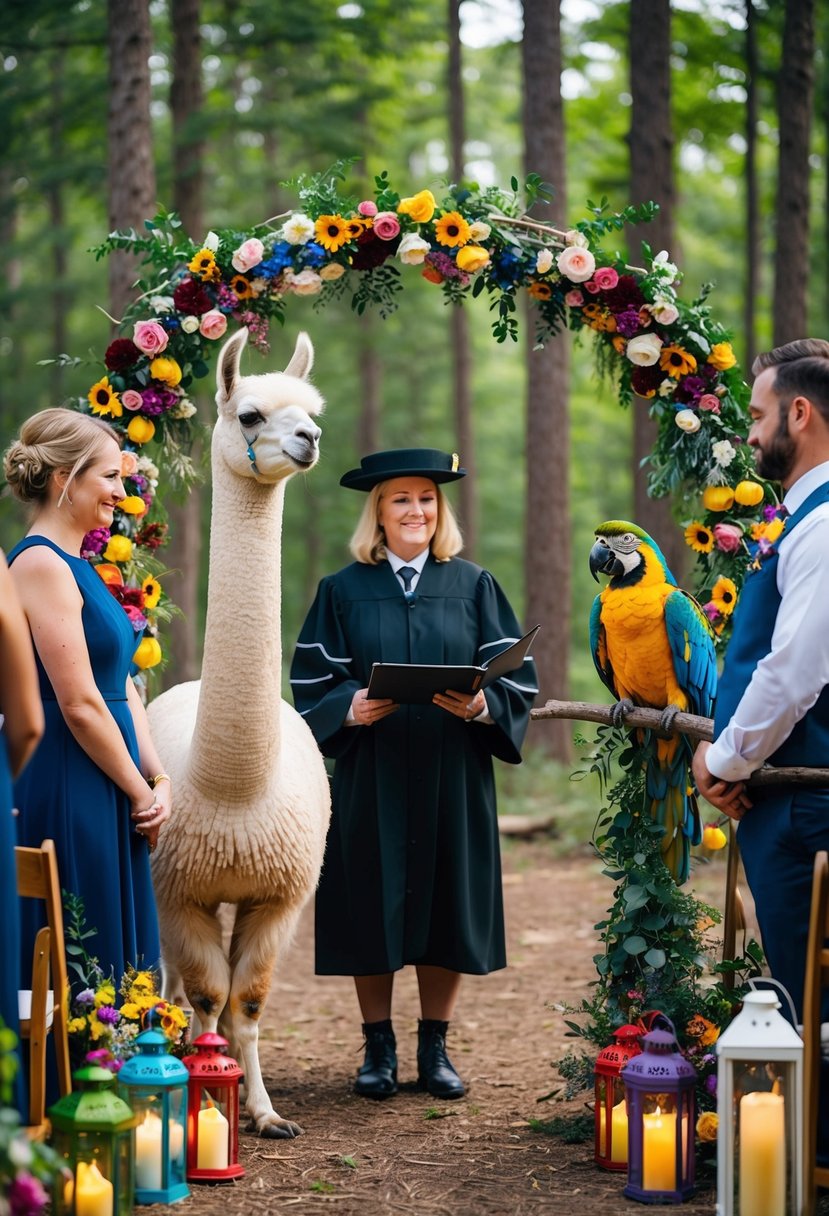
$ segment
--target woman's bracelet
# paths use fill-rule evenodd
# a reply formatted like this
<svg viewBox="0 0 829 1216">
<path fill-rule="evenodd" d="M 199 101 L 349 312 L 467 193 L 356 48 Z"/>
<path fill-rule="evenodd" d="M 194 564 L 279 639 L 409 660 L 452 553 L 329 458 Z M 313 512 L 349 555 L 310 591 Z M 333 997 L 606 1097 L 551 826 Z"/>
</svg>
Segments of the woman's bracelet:
<svg viewBox="0 0 829 1216">
<path fill-rule="evenodd" d="M 169 775 L 162 772 L 147 780 L 151 789 L 155 789 L 158 783 L 165 781 L 171 783 L 171 779 Z"/>
</svg>

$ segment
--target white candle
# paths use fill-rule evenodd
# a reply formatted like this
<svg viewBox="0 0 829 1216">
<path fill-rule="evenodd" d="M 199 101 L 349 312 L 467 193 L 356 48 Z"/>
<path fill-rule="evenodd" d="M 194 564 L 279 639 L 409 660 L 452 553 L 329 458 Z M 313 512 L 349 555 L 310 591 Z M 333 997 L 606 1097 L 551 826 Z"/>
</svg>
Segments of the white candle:
<svg viewBox="0 0 829 1216">
<path fill-rule="evenodd" d="M 113 1184 L 102 1175 L 96 1163 L 78 1162 L 76 1171 L 75 1206 L 75 1216 L 113 1216 Z"/>
<path fill-rule="evenodd" d="M 135 1184 L 137 1189 L 157 1191 L 162 1188 L 162 1119 L 152 1111 L 148 1110 L 142 1123 L 136 1127 L 135 1156 Z M 169 1125 L 169 1144 L 171 1161 L 177 1161 L 183 1145 L 183 1127 L 177 1122 L 171 1121 Z"/>
<path fill-rule="evenodd" d="M 218 1107 L 212 1105 L 198 1112 L 198 1139 L 197 1168 L 214 1170 L 227 1168 L 229 1151 L 229 1123 Z"/>
<path fill-rule="evenodd" d="M 619 1103 L 612 1107 L 611 1116 L 611 1128 L 610 1161 L 614 1163 L 623 1164 L 627 1163 L 628 1147 L 628 1123 L 625 1102 L 623 1098 Z M 600 1151 L 602 1156 L 608 1158 L 608 1146 L 606 1142 L 605 1127 L 606 1122 L 604 1105 L 600 1109 Z"/>
<path fill-rule="evenodd" d="M 676 1187 L 676 1112 L 661 1112 L 658 1107 L 654 1114 L 643 1114 L 643 1189 L 655 1191 L 674 1191 Z"/>
<path fill-rule="evenodd" d="M 739 1216 L 779 1216 L 786 1211 L 785 1109 L 783 1096 L 768 1092 L 751 1092 L 740 1100 L 739 1157 Z"/>
</svg>

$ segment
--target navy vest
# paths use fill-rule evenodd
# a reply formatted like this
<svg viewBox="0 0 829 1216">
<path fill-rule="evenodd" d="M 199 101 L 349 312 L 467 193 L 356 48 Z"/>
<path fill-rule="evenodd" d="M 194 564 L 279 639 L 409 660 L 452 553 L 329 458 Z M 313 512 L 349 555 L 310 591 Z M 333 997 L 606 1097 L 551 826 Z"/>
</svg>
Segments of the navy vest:
<svg viewBox="0 0 829 1216">
<path fill-rule="evenodd" d="M 713 737 L 718 738 L 729 721 L 750 681 L 758 662 L 770 652 L 772 637 L 781 601 L 776 579 L 776 571 L 779 555 L 777 549 L 746 577 L 735 614 L 733 633 L 727 652 L 724 669 L 718 684 Z M 775 766 L 788 765 L 822 766 L 829 764 L 829 686 L 825 686 L 815 704 L 795 726 L 789 736 L 767 761 Z M 816 507 L 829 500 L 829 481 L 818 487 L 788 519 L 779 543 L 783 543 L 800 521 Z"/>
</svg>

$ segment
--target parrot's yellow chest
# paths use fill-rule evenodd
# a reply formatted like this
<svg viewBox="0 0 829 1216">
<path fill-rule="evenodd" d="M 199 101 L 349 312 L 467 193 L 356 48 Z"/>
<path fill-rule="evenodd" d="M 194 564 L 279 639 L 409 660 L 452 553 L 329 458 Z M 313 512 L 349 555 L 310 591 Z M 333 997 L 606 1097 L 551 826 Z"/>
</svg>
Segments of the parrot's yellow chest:
<svg viewBox="0 0 829 1216">
<path fill-rule="evenodd" d="M 685 702 L 685 698 L 678 687 L 665 622 L 665 601 L 677 588 L 667 583 L 639 584 L 626 588 L 607 587 L 601 594 L 601 622 L 604 627 L 608 657 L 621 695 L 627 694 L 638 703 L 658 707 Z"/>
</svg>

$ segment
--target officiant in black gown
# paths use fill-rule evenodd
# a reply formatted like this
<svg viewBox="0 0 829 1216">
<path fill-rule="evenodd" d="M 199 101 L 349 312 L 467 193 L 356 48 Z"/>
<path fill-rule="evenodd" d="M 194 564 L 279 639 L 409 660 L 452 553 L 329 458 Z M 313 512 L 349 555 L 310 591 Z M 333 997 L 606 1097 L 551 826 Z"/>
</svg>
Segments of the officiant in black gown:
<svg viewBox="0 0 829 1216">
<path fill-rule="evenodd" d="M 422 1015 L 418 1029 L 417 1084 L 439 1098 L 462 1098 L 466 1088 L 446 1055 L 445 1040 L 463 973 L 484 974 L 506 966 L 499 844 L 492 757 L 516 765 L 538 687 L 533 659 L 474 695 L 448 689 L 423 706 L 366 697 L 373 662 L 481 666 L 523 634 L 503 591 L 489 572 L 457 556 L 463 539 L 441 485 L 466 475 L 456 457 L 433 449 L 404 449 L 374 453 L 341 478 L 341 486 L 369 493 L 350 545 L 355 562 L 322 580 L 298 641 L 291 673 L 294 700 L 326 756 L 334 759 L 333 814 L 316 902 L 316 973 L 354 976 L 363 1022 L 366 1058 L 355 1083 L 356 1093 L 375 1098 L 390 1097 L 397 1089 L 396 1043 L 391 1018 L 394 973 L 406 965 L 416 966 Z"/>
</svg>

